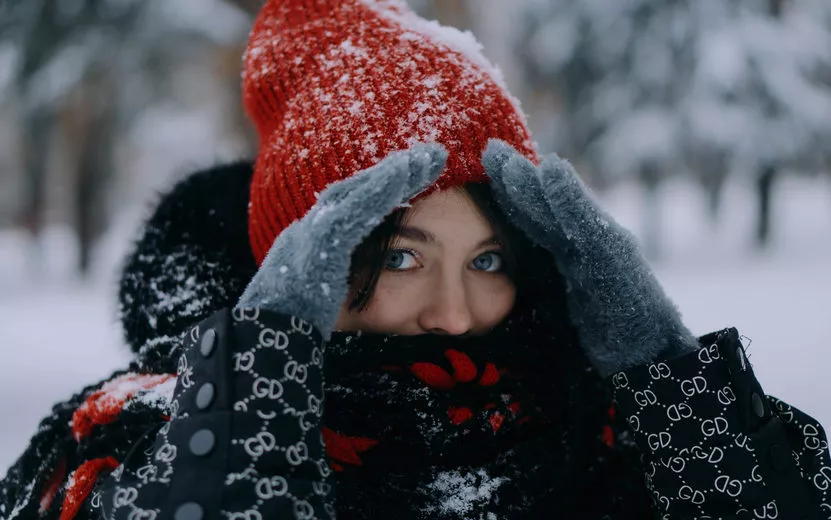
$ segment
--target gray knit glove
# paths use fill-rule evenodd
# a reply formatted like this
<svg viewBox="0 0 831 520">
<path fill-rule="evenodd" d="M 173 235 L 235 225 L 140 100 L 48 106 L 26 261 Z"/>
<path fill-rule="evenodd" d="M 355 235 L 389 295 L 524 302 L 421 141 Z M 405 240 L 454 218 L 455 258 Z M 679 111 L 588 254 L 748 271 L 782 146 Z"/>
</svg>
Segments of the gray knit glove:
<svg viewBox="0 0 831 520">
<path fill-rule="evenodd" d="M 387 215 L 431 185 L 444 168 L 447 152 L 439 144 L 417 144 L 408 150 L 392 153 L 376 165 L 341 181 L 332 184 L 320 193 L 316 203 L 303 218 L 294 222 L 277 237 L 262 264 L 239 300 L 237 307 L 258 307 L 301 318 L 311 323 L 328 340 L 348 291 L 348 276 L 352 252 Z"/>
<path fill-rule="evenodd" d="M 567 299 L 571 320 L 578 331 L 580 345 L 603 377 L 634 366 L 672 357 L 697 349 L 697 341 L 683 324 L 676 308 L 666 295 L 640 252 L 636 239 L 599 208 L 570 164 L 553 154 L 544 158 L 539 168 L 503 141 L 492 139 L 483 155 L 483 163 L 497 202 L 513 224 L 525 232 L 532 241 L 550 251 L 567 285 Z"/>
</svg>

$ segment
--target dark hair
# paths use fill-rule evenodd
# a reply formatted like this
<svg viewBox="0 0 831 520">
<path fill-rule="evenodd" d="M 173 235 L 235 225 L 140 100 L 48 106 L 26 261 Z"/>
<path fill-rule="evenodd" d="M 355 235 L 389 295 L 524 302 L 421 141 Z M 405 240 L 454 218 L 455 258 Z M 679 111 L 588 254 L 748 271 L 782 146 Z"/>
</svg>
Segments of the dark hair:
<svg viewBox="0 0 831 520">
<path fill-rule="evenodd" d="M 399 208 L 384 219 L 352 254 L 349 281 L 351 292 L 350 310 L 364 310 L 371 299 L 388 254 L 398 230 L 403 226 L 406 213 L 406 208 Z M 503 246 L 502 252 L 507 275 L 517 284 L 518 290 L 522 285 L 516 277 L 519 272 L 518 259 L 524 257 L 522 253 L 532 246 L 523 234 L 512 226 L 499 208 L 487 183 L 468 183 L 461 188 L 475 207 L 494 229 L 496 238 Z"/>
</svg>

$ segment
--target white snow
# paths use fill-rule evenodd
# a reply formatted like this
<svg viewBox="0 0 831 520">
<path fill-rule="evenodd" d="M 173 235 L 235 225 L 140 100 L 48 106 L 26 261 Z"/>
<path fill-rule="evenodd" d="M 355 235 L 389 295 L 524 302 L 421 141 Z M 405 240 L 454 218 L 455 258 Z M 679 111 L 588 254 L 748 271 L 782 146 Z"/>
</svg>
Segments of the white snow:
<svg viewBox="0 0 831 520">
<path fill-rule="evenodd" d="M 140 391 L 133 400 L 130 401 L 125 408 L 128 408 L 136 403 L 160 409 L 167 409 L 172 401 L 176 383 L 176 378 L 170 378 L 148 390 Z"/>
<path fill-rule="evenodd" d="M 710 229 L 705 212 L 705 197 L 693 184 L 682 179 L 670 179 L 663 189 L 665 255 L 656 265 L 658 276 L 683 313 L 686 323 L 698 335 L 732 325 L 753 341 L 748 353 L 764 389 L 814 416 L 827 426 L 831 424 L 831 404 L 828 399 L 828 367 L 831 362 L 831 268 L 831 178 L 790 177 L 783 179 L 775 199 L 775 229 L 770 251 L 761 255 L 750 251 L 754 198 L 741 175 L 727 184 L 722 228 Z M 75 252 L 65 233 L 49 232 L 44 243 L 43 275 L 34 273 L 24 236 L 8 231 L 0 232 L 0 418 L 0 474 L 20 454 L 40 419 L 48 413 L 51 405 L 126 364 L 130 354 L 122 342 L 115 307 L 116 285 L 113 278 L 118 259 L 134 232 L 120 227 L 108 241 L 106 250 L 99 252 L 95 278 L 88 284 L 72 279 L 70 266 Z M 623 183 L 612 192 L 601 195 L 605 206 L 623 224 L 639 232 L 642 193 L 633 185 Z"/>
<path fill-rule="evenodd" d="M 431 497 L 435 497 L 435 504 L 431 500 L 426 509 L 425 513 L 434 513 L 460 515 L 470 513 L 475 505 L 480 502 L 487 503 L 491 500 L 492 494 L 508 479 L 500 478 L 491 478 L 483 469 L 474 472 L 462 473 L 458 471 L 446 471 L 438 473 L 435 480 L 426 487 L 431 491 Z"/>
</svg>

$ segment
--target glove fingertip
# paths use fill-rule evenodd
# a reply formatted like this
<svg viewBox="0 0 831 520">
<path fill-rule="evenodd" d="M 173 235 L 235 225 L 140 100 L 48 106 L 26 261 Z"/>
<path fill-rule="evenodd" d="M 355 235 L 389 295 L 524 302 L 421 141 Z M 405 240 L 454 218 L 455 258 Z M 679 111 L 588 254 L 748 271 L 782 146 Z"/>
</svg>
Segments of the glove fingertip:
<svg viewBox="0 0 831 520">
<path fill-rule="evenodd" d="M 482 154 L 482 163 L 486 173 L 492 180 L 497 180 L 504 172 L 504 168 L 511 157 L 519 153 L 507 143 L 499 139 L 491 138 Z"/>
<path fill-rule="evenodd" d="M 543 158 L 540 170 L 545 174 L 560 178 L 567 178 L 580 180 L 580 178 L 571 162 L 558 156 L 556 153 L 552 153 Z"/>
<path fill-rule="evenodd" d="M 426 189 L 438 179 L 444 169 L 449 154 L 445 147 L 438 143 L 417 143 L 408 150 L 408 162 L 402 174 L 406 177 L 406 187 L 404 195 L 408 200 Z"/>
<path fill-rule="evenodd" d="M 539 167 L 510 145 L 497 139 L 491 139 L 483 155 L 482 160 L 486 172 L 492 179 L 505 185 L 509 184 L 508 178 L 517 174 L 522 174 L 535 173 Z"/>
<path fill-rule="evenodd" d="M 410 167 L 412 171 L 417 171 L 424 174 L 429 177 L 434 176 L 437 178 L 445 166 L 449 154 L 445 147 L 439 143 L 418 143 L 412 147 L 410 157 Z"/>
</svg>

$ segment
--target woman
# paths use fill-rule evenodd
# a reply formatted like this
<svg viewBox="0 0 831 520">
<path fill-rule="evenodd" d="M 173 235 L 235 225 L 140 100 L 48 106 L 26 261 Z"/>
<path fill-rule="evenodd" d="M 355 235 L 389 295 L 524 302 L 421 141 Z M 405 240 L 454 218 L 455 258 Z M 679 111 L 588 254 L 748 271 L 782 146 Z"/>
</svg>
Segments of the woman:
<svg viewBox="0 0 831 520">
<path fill-rule="evenodd" d="M 555 156 L 537 157 L 519 109 L 467 36 L 419 19 L 397 2 L 360 0 L 270 1 L 254 25 L 246 58 L 245 103 L 262 139 L 256 165 L 239 164 L 195 174 L 162 200 L 126 265 L 121 286 L 122 322 L 137 359 L 128 369 L 56 406 L 0 488 L 2 518 L 429 518 L 452 519 L 531 518 L 830 518 L 831 463 L 824 432 L 811 418 L 761 392 L 734 328 L 694 339 L 639 254 L 633 239 L 596 206 L 569 165 Z"/>
</svg>

